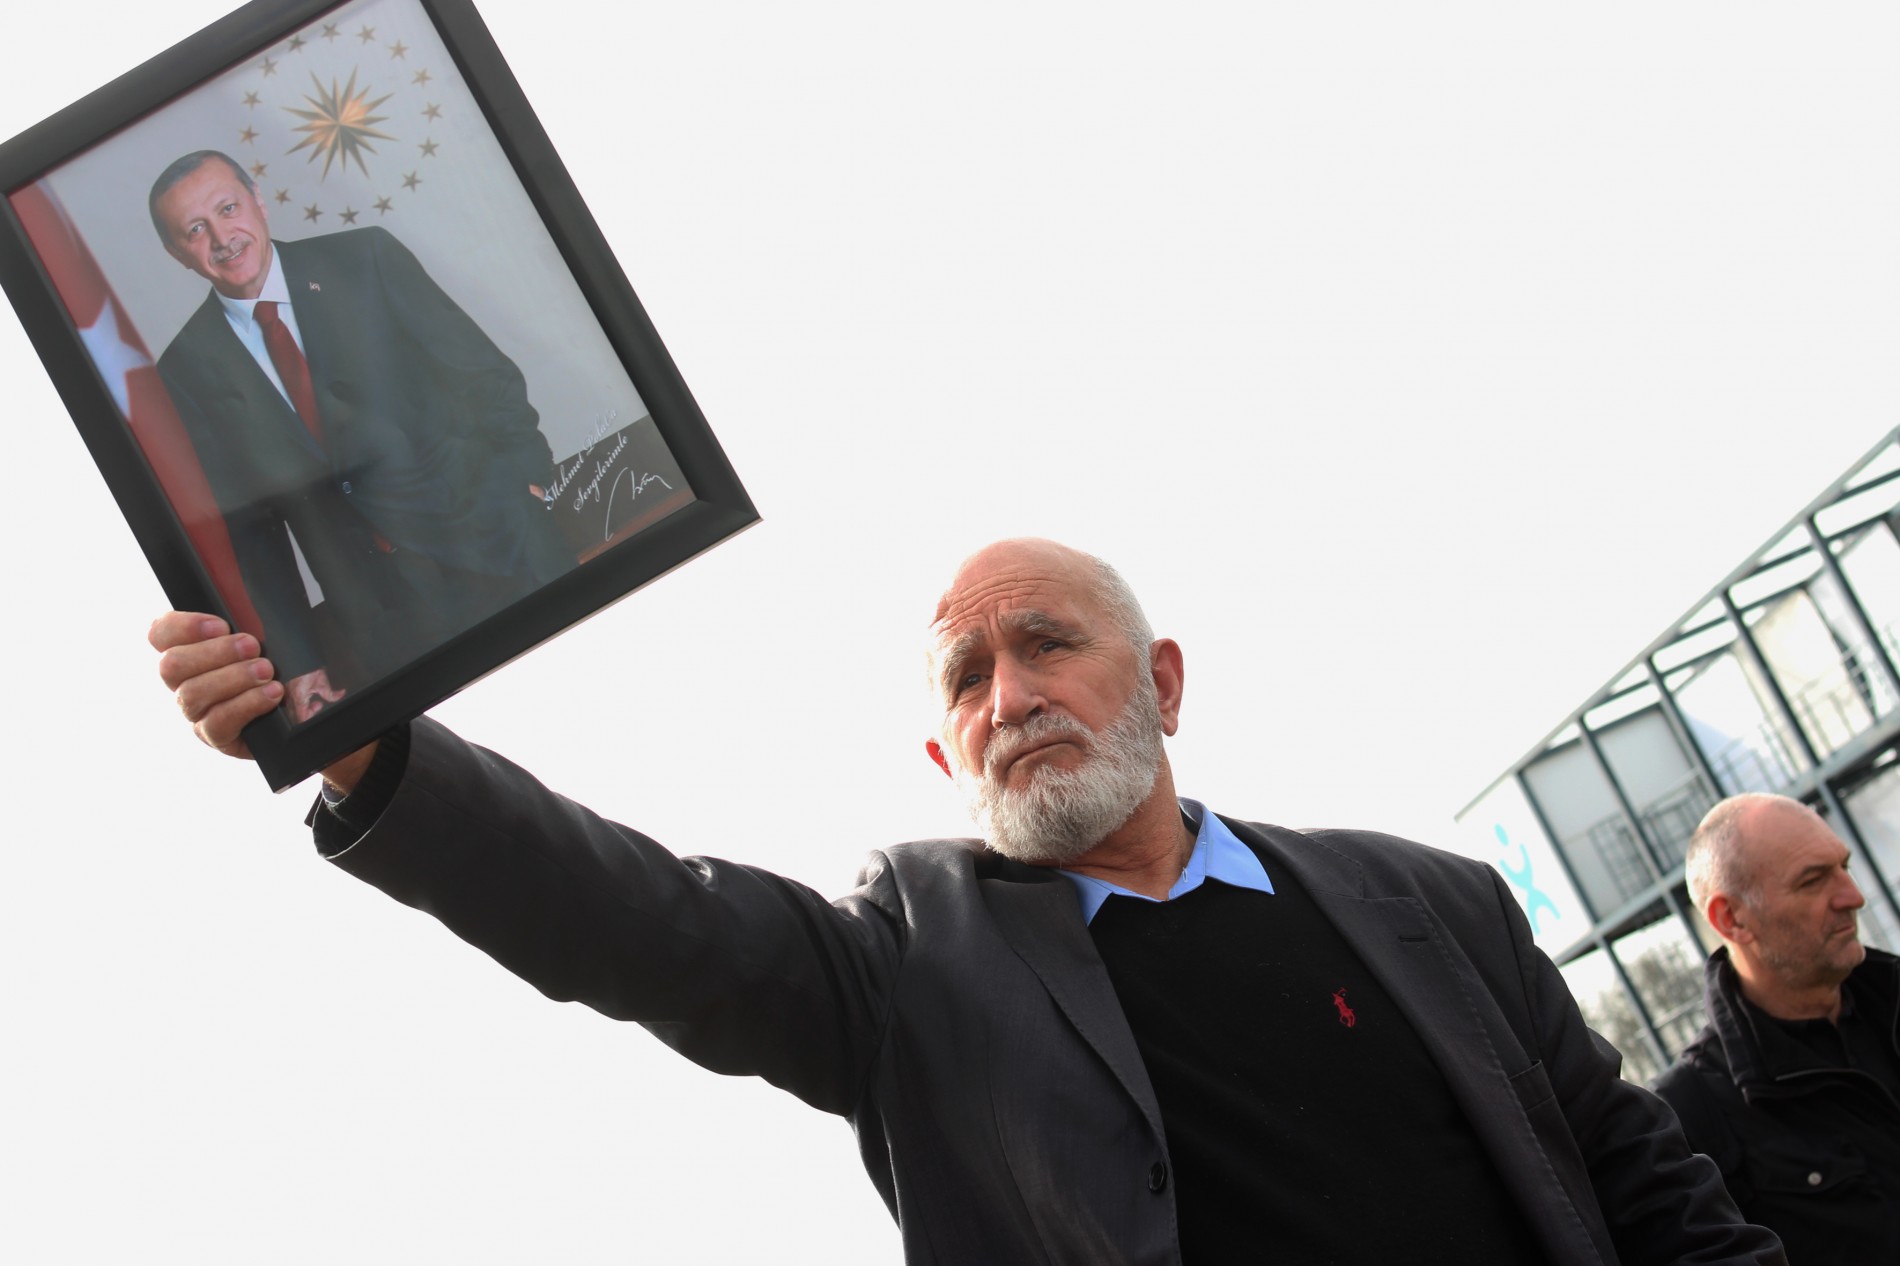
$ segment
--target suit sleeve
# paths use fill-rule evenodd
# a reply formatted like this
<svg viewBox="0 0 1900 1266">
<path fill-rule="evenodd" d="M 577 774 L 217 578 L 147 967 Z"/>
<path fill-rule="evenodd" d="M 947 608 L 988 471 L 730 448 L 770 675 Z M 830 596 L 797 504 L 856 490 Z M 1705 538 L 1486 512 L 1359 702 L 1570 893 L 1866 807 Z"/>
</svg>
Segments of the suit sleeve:
<svg viewBox="0 0 1900 1266">
<path fill-rule="evenodd" d="M 1786 1266 L 1779 1240 L 1767 1229 L 1745 1223 L 1712 1161 L 1691 1151 L 1671 1109 L 1656 1096 L 1620 1077 L 1621 1054 L 1586 1026 L 1565 981 L 1551 960 L 1532 944 L 1528 923 L 1494 870 L 1490 875 L 1503 916 L 1510 922 L 1520 968 L 1555 1100 L 1576 1140 L 1620 1261 L 1628 1266 L 1665 1266 L 1676 1263 L 1723 1263 Z"/>
<path fill-rule="evenodd" d="M 1741 1145 L 1729 1123 L 1722 1095 L 1711 1083 L 1711 1075 L 1690 1063 L 1680 1060 L 1656 1082 L 1655 1091 L 1676 1113 L 1691 1147 L 1710 1158 L 1722 1172 L 1724 1183 L 1739 1205 L 1751 1202 L 1754 1193 L 1746 1186 Z"/>
<path fill-rule="evenodd" d="M 899 928 L 890 891 L 876 874 L 853 895 L 833 904 L 802 885 L 761 870 L 707 858 L 678 858 L 642 834 L 604 819 L 542 786 L 518 767 L 425 719 L 411 724 L 407 769 L 373 827 L 330 859 L 338 866 L 435 918 L 554 1000 L 581 1002 L 613 1018 L 638 1021 L 691 1059 L 719 1073 L 758 1075 L 824 1111 L 850 1112 L 868 1074 L 899 954 Z"/>
</svg>

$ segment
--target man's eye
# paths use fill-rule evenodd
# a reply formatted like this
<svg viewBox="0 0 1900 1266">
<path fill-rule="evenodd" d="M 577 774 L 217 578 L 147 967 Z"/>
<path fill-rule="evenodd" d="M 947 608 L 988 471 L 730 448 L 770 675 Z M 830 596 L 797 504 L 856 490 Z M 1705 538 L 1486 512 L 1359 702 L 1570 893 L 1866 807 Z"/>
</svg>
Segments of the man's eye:
<svg viewBox="0 0 1900 1266">
<path fill-rule="evenodd" d="M 1062 649 L 1066 644 L 1060 640 L 1051 638 L 1043 641 L 1038 649 L 1042 652 L 1046 652 L 1054 650 Z"/>
<path fill-rule="evenodd" d="M 979 686 L 983 680 L 983 674 L 976 672 L 969 672 L 955 679 L 949 688 L 951 701 L 955 702 L 961 699 Z"/>
</svg>

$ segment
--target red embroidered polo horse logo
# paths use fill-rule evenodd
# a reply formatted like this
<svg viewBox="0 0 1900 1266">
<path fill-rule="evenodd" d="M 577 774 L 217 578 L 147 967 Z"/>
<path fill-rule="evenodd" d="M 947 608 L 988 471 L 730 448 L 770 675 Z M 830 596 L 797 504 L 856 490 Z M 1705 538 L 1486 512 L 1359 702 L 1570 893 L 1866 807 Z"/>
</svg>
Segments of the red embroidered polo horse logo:
<svg viewBox="0 0 1900 1266">
<path fill-rule="evenodd" d="M 1346 989 L 1342 987 L 1332 995 L 1332 1000 L 1338 1012 L 1340 1024 L 1350 1028 L 1356 1025 L 1356 1014 L 1345 1000 Z"/>
</svg>

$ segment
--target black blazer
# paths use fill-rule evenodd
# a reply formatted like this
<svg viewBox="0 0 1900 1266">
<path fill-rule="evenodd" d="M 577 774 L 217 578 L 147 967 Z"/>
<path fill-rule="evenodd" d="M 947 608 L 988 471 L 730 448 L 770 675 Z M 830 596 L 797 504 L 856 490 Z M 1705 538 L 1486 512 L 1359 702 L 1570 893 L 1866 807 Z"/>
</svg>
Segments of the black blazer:
<svg viewBox="0 0 1900 1266">
<path fill-rule="evenodd" d="M 818 1107 L 851 1118 L 866 1168 L 896 1218 L 910 1263 L 1179 1266 L 1167 1145 L 1152 1086 L 1069 885 L 1055 873 L 1004 860 L 970 839 L 906 844 L 873 854 L 855 891 L 836 901 L 758 869 L 702 858 L 678 859 L 653 842 L 548 791 L 519 769 L 426 720 L 414 723 L 407 773 L 374 828 L 355 841 L 327 811 L 314 812 L 319 846 L 341 867 L 437 918 L 549 995 L 639 1023 L 713 1071 L 760 1075 Z M 1711 1162 L 1690 1152 L 1668 1108 L 1619 1076 L 1620 1056 L 1589 1029 L 1496 871 L 1486 865 L 1389 837 L 1352 831 L 1299 832 L 1229 820 L 1277 878 L 1302 884 L 1406 1012 L 1554 1263 L 1784 1263 L 1773 1235 L 1742 1223 Z"/>
<path fill-rule="evenodd" d="M 159 359 L 159 368 L 228 522 L 242 573 L 266 626 L 266 650 L 286 680 L 326 662 L 284 528 L 291 528 L 346 636 L 368 636 L 360 608 L 383 598 L 374 591 L 392 545 L 466 571 L 546 580 L 573 564 L 527 486 L 552 479 L 552 457 L 518 368 L 435 283 L 403 244 L 379 227 L 273 244 L 282 261 L 325 432 L 320 446 L 232 332 L 215 293 L 209 294 Z"/>
</svg>

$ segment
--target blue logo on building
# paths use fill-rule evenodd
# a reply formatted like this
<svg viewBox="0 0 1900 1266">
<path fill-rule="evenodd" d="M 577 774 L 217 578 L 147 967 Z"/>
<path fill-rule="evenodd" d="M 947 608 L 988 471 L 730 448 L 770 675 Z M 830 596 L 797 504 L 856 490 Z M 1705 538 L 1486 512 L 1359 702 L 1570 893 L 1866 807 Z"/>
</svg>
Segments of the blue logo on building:
<svg viewBox="0 0 1900 1266">
<path fill-rule="evenodd" d="M 1548 910 L 1554 919 L 1560 916 L 1560 912 L 1552 899 L 1534 884 L 1532 877 L 1532 865 L 1526 846 L 1521 843 L 1513 844 L 1502 824 L 1494 824 L 1495 835 L 1507 854 L 1515 847 L 1518 862 L 1515 867 L 1502 860 L 1498 862 L 1499 869 L 1516 886 L 1523 890 L 1527 916 L 1534 936 L 1539 933 L 1541 912 Z"/>
</svg>

